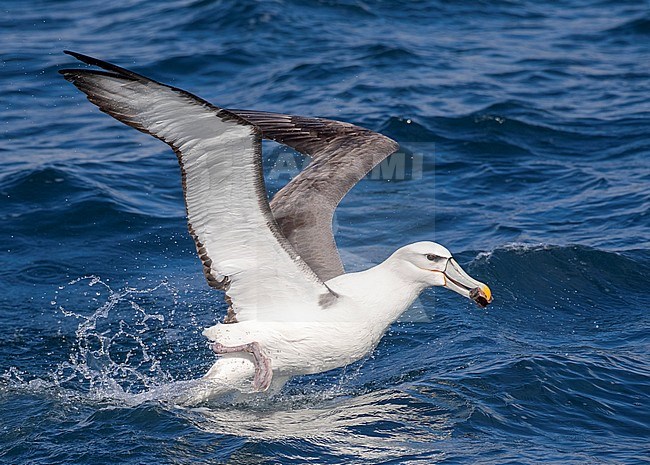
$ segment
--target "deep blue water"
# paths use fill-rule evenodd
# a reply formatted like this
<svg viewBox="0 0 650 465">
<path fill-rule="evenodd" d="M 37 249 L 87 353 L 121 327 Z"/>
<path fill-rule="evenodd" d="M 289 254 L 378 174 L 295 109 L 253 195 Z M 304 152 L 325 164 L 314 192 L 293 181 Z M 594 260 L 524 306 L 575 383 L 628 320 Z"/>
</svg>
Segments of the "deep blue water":
<svg viewBox="0 0 650 465">
<path fill-rule="evenodd" d="M 2 1 L 0 77 L 0 462 L 9 464 L 210 463 L 486 463 L 627 464 L 650 463 L 650 2 L 562 0 L 551 5 L 530 1 L 461 2 L 251 1 L 120 1 Z M 186 89 L 221 106 L 323 116 L 357 123 L 396 138 L 406 152 L 404 173 L 379 172 L 360 183 L 343 201 L 336 215 L 337 240 L 349 270 L 360 269 L 383 260 L 398 246 L 419 240 L 435 240 L 449 247 L 470 273 L 491 286 L 496 302 L 485 311 L 444 289 L 426 291 L 369 358 L 348 368 L 293 380 L 276 399 L 185 409 L 165 400 L 206 371 L 214 359 L 200 332 L 226 313 L 221 296 L 207 287 L 186 228 L 178 168 L 173 153 L 164 145 L 101 114 L 56 72 L 75 63 L 62 49 L 91 54 Z M 303 162 L 291 152 L 269 143 L 265 161 L 270 192 L 277 190 Z"/>
</svg>

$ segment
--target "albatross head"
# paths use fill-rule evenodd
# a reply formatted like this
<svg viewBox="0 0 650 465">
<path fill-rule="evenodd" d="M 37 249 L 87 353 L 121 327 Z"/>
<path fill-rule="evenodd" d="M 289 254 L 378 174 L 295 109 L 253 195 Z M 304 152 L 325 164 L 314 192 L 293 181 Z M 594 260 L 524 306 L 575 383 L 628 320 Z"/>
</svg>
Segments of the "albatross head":
<svg viewBox="0 0 650 465">
<path fill-rule="evenodd" d="M 437 243 L 425 241 L 408 245 L 399 249 L 393 254 L 394 264 L 402 275 L 413 281 L 419 282 L 426 286 L 443 286 L 460 294 L 474 301 L 481 307 L 487 306 L 492 300 L 491 292 L 488 286 L 470 277 L 459 265 L 446 248 Z"/>
</svg>

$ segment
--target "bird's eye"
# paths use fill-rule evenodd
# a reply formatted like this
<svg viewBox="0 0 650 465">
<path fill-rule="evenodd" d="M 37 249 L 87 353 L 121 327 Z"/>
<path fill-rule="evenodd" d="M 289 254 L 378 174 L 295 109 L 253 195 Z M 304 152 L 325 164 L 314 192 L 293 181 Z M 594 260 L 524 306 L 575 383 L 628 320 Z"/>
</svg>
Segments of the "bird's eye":
<svg viewBox="0 0 650 465">
<path fill-rule="evenodd" d="M 435 261 L 438 257 L 436 255 L 432 254 L 427 254 L 426 256 L 427 260 L 431 261 Z"/>
</svg>

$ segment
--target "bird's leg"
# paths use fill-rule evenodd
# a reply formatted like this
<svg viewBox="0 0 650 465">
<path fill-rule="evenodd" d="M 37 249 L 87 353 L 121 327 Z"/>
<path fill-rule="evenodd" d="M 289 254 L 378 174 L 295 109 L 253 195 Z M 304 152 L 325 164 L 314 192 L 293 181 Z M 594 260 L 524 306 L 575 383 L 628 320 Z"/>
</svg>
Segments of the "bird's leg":
<svg viewBox="0 0 650 465">
<path fill-rule="evenodd" d="M 253 355 L 253 360 L 255 368 L 255 374 L 253 382 L 253 386 L 256 391 L 265 391 L 269 388 L 273 374 L 271 366 L 271 360 L 262 353 L 260 345 L 256 342 L 235 346 L 227 347 L 217 342 L 216 342 L 211 345 L 212 350 L 217 354 L 223 354 L 241 352 L 247 352 Z"/>
</svg>

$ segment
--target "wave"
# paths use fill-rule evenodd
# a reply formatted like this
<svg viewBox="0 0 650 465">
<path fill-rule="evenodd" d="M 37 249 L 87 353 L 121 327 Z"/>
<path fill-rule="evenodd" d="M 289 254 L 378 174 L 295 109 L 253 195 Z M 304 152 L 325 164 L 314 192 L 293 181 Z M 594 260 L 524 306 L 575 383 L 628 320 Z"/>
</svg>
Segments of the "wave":
<svg viewBox="0 0 650 465">
<path fill-rule="evenodd" d="M 603 31 L 603 33 L 608 35 L 629 36 L 638 36 L 642 37 L 650 35 L 650 18 L 644 16 L 634 19 L 628 20 L 619 25 Z"/>
<path fill-rule="evenodd" d="M 472 265 L 493 276 L 494 281 L 508 285 L 508 294 L 535 294 L 546 302 L 545 296 L 539 296 L 540 288 L 553 295 L 564 294 L 576 294 L 584 303 L 596 306 L 604 299 L 620 300 L 624 304 L 628 295 L 636 299 L 645 294 L 645 290 L 650 283 L 650 263 L 641 256 L 630 256 L 619 253 L 601 250 L 579 245 L 560 246 L 545 244 L 526 244 L 514 243 L 499 247 L 489 252 L 478 254 Z"/>
<path fill-rule="evenodd" d="M 644 386 L 648 381 L 647 363 L 640 357 L 621 356 L 601 354 L 586 351 L 566 354 L 540 354 L 492 361 L 488 364 L 474 367 L 451 379 L 455 387 L 478 401 L 468 419 L 457 425 L 458 430 L 470 435 L 488 431 L 499 436 L 512 434 L 539 435 L 552 438 L 570 434 L 577 428 L 587 430 L 615 430 L 620 437 L 639 437 L 648 429 L 644 425 L 643 415 L 630 400 L 640 401 L 644 396 Z M 564 418 L 562 422 L 553 421 L 559 417 Z M 485 387 L 498 386 L 498 390 Z"/>
<path fill-rule="evenodd" d="M 148 221 L 169 218 L 170 211 L 178 218 L 184 217 L 184 213 L 179 181 L 172 198 L 165 190 L 165 186 L 151 188 L 154 194 L 160 195 L 152 201 L 147 194 L 138 183 L 139 179 L 133 176 L 140 168 L 136 166 L 129 167 L 127 175 L 133 179 L 107 181 L 122 184 L 122 189 L 116 189 L 106 182 L 106 176 L 117 177 L 110 169 L 105 173 L 99 173 L 96 180 L 78 173 L 78 168 L 66 169 L 51 166 L 40 168 L 16 171 L 0 179 L 0 190 L 9 200 L 2 213 L 13 221 L 20 231 L 22 224 L 27 231 L 30 227 L 36 230 L 45 228 L 54 234 L 58 231 L 62 234 L 85 228 L 108 228 L 139 224 L 146 225 Z M 166 178 L 166 184 L 171 183 L 164 172 L 158 172 L 154 177 Z"/>
<path fill-rule="evenodd" d="M 49 354 L 57 363 L 30 374 L 13 367 L 0 376 L 0 396 L 15 399 L 34 397 L 51 408 L 88 410 L 89 418 L 78 427 L 89 428 L 109 422 L 172 421 L 176 429 L 189 426 L 216 435 L 234 435 L 286 444 L 300 439 L 302 449 L 326 447 L 346 455 L 366 459 L 369 448 L 379 457 L 411 456 L 421 445 L 455 436 L 542 437 L 560 441 L 578 431 L 607 430 L 629 441 L 647 435 L 644 412 L 635 404 L 643 402 L 649 373 L 646 354 L 628 348 L 609 351 L 605 347 L 629 346 L 637 338 L 639 347 L 648 342 L 642 321 L 647 307 L 631 308 L 646 294 L 650 265 L 648 254 L 619 254 L 580 246 L 510 243 L 485 253 L 468 251 L 459 256 L 471 272 L 491 283 L 496 301 L 486 314 L 463 316 L 456 299 L 442 299 L 431 319 L 408 323 L 385 338 L 374 357 L 346 369 L 294 380 L 279 396 L 271 399 L 244 401 L 227 398 L 216 404 L 181 410 L 177 405 L 199 386 L 192 380 L 206 371 L 212 359 L 198 328 L 214 317 L 212 296 L 187 296 L 187 290 L 165 282 L 151 286 L 114 288 L 97 276 L 80 277 L 59 288 L 51 306 L 62 315 L 61 331 L 72 336 L 49 339 L 30 349 Z M 2 341 L 9 354 L 25 341 Z M 595 306 L 586 305 L 578 290 L 597 300 Z M 385 447 L 369 447 L 381 436 Z M 625 341 L 607 341 L 612 335 L 618 338 L 624 333 Z M 633 322 L 628 329 L 621 326 L 620 319 Z M 596 326 L 608 327 L 608 336 L 600 332 Z M 425 297 L 425 311 L 432 311 Z"/>
<path fill-rule="evenodd" d="M 467 114 L 458 116 L 436 116 L 421 118 L 392 117 L 383 123 L 381 130 L 407 141 L 429 141 L 454 140 L 471 141 L 481 138 L 486 141 L 494 141 L 496 136 L 521 137 L 522 140 L 533 137 L 538 139 L 560 138 L 564 140 L 585 140 L 599 133 L 599 128 L 602 124 L 595 121 L 593 125 L 586 124 L 565 126 L 551 121 L 550 115 L 546 110 L 531 106 L 521 101 L 508 100 L 491 104 Z M 518 146 L 524 148 L 532 144 L 523 144 Z M 630 120 L 627 118 L 621 122 L 628 124 Z M 617 124 L 608 119 L 607 124 Z"/>
</svg>

